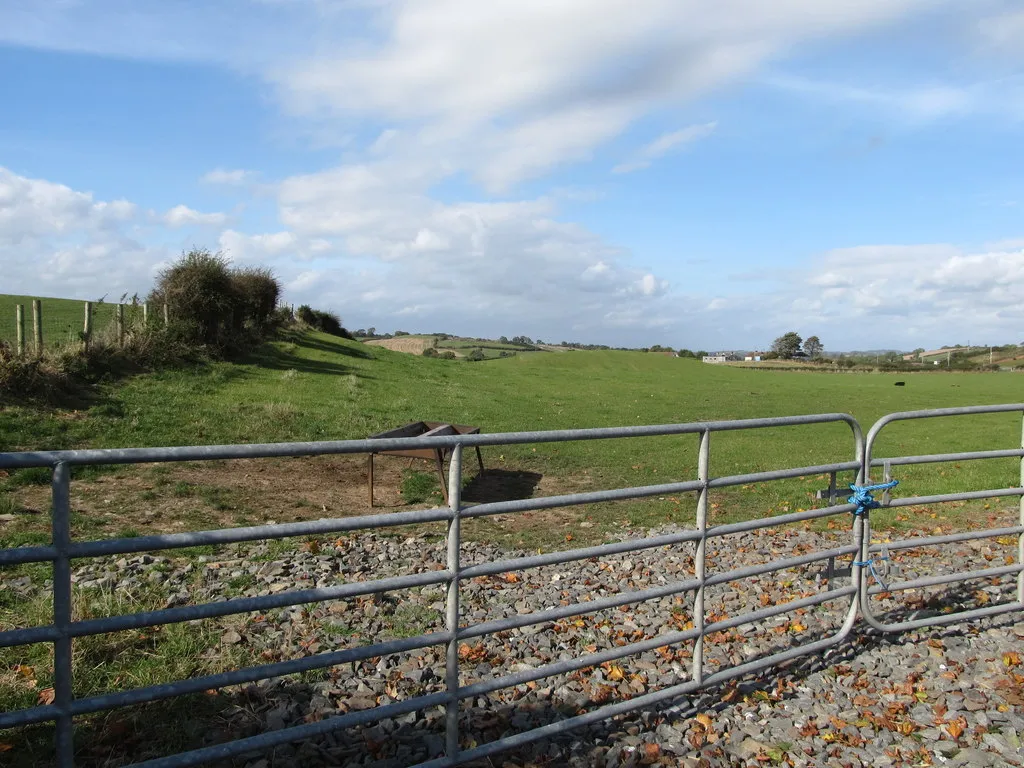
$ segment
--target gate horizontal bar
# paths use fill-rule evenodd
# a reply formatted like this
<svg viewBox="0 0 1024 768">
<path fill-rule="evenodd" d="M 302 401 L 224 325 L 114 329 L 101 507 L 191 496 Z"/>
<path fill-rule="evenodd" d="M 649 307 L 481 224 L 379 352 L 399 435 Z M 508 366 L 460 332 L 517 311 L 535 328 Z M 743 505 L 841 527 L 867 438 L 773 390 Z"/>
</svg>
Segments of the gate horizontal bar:
<svg viewBox="0 0 1024 768">
<path fill-rule="evenodd" d="M 968 621 L 974 619 L 985 618 L 1008 613 L 1024 611 L 1024 602 L 1012 602 L 946 614 L 939 614 L 918 619 L 888 624 L 883 624 L 872 614 L 865 614 L 864 618 L 871 626 L 886 632 L 901 632 L 915 629 Z"/>
<path fill-rule="evenodd" d="M 264 665 L 126 691 L 75 700 L 72 705 L 72 713 L 76 715 L 86 714 L 119 707 L 150 702 L 182 695 L 249 683 L 281 676 L 300 673 L 397 653 L 406 652 L 445 643 L 449 638 L 449 632 L 437 632 L 409 638 L 397 639 L 366 646 L 362 646 Z"/>
<path fill-rule="evenodd" d="M 291 742 L 305 740 L 337 730 L 371 723 L 384 718 L 395 717 L 415 711 L 446 704 L 451 696 L 447 692 L 430 694 L 377 707 L 328 718 L 324 720 L 265 733 L 216 745 L 130 765 L 126 768 L 183 768 L 261 750 Z"/>
<path fill-rule="evenodd" d="M 623 427 L 574 429 L 503 433 L 400 438 L 382 438 L 338 441 L 163 447 L 0 453 L 0 468 L 52 467 L 59 463 L 74 465 L 148 463 L 257 458 L 279 458 L 376 452 L 403 449 L 428 449 L 532 443 L 544 443 L 619 438 L 664 436 L 713 432 L 840 422 L 848 424 L 860 436 L 859 424 L 848 414 L 832 413 L 826 414 Z"/>
<path fill-rule="evenodd" d="M 885 592 L 894 592 L 944 584 L 962 582 L 972 580 L 997 577 L 1010 574 L 1016 574 L 1024 570 L 1024 565 L 1016 564 L 1014 565 L 997 567 L 986 569 L 928 576 L 902 582 L 887 583 L 885 587 L 878 585 L 867 588 L 867 594 L 873 595 Z"/>
<path fill-rule="evenodd" d="M 17 547 L 6 549 L 0 549 L 0 566 L 51 561 L 57 557 L 57 549 L 52 546 L 29 546 L 27 547 Z"/>
<path fill-rule="evenodd" d="M 1024 525 L 1002 528 L 981 530 L 937 536 L 914 538 L 870 545 L 869 551 L 873 552 L 933 546 L 962 541 L 976 540 L 988 538 L 993 538 L 1024 533 Z"/>
<path fill-rule="evenodd" d="M 639 551 L 693 541 L 701 538 L 701 533 L 696 530 L 688 530 L 677 534 L 668 534 L 569 550 L 479 564 L 465 567 L 460 571 L 460 578 L 468 579 L 550 565 L 565 564 L 575 561 L 599 557 Z"/>
<path fill-rule="evenodd" d="M 72 637 L 100 634 L 199 619 L 204 619 L 311 603 L 342 599 L 369 594 L 443 583 L 451 579 L 452 573 L 440 570 L 364 582 L 354 582 L 331 587 L 282 592 L 278 594 L 234 599 L 213 603 L 137 613 L 71 623 L 70 632 Z"/>
<path fill-rule="evenodd" d="M 669 596 L 697 589 L 700 585 L 700 579 L 691 579 L 686 581 L 673 582 L 656 587 L 625 593 L 620 593 L 597 599 L 522 615 L 497 619 L 469 626 L 458 631 L 458 639 L 470 639 L 485 635 L 592 613 L 607 609 Z"/>
<path fill-rule="evenodd" d="M 290 523 L 115 539 L 97 540 L 71 544 L 69 554 L 73 558 L 106 556 L 207 545 L 220 545 L 259 540 L 270 540 L 301 536 L 336 533 L 353 530 L 385 528 L 402 525 L 447 521 L 452 517 L 449 509 L 439 508 L 327 519 Z"/>
<path fill-rule="evenodd" d="M 880 467 L 888 464 L 894 466 L 974 460 L 1006 458 L 1019 458 L 1024 457 L 1024 448 L 1019 449 L 1007 449 L 984 451 L 979 451 L 939 454 L 919 455 L 883 458 L 872 458 L 871 467 Z"/>
<path fill-rule="evenodd" d="M 972 491 L 926 496 L 904 497 L 891 499 L 887 504 L 883 504 L 881 508 L 890 508 L 934 504 L 954 501 L 975 500 L 982 499 L 1019 496 L 1024 496 L 1024 486 L 1015 488 L 995 489 L 976 491 Z"/>
</svg>

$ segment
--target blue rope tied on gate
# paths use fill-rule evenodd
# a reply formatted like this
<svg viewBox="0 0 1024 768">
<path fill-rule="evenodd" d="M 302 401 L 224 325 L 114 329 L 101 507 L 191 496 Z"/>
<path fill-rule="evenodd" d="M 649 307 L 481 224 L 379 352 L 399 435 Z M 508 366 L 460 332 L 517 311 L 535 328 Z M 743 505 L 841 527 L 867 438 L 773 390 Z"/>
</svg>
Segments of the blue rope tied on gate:
<svg viewBox="0 0 1024 768">
<path fill-rule="evenodd" d="M 862 561 L 858 560 L 851 561 L 853 566 L 868 567 L 870 574 L 884 591 L 888 591 L 889 588 L 886 582 L 878 572 L 875 567 L 875 562 L 885 562 L 884 570 L 887 577 L 889 574 L 889 553 L 887 545 L 882 545 L 882 556 Z"/>
<path fill-rule="evenodd" d="M 893 480 L 887 483 L 863 486 L 858 486 L 854 484 L 850 484 L 850 488 L 854 493 L 848 497 L 848 503 L 856 504 L 857 508 L 852 512 L 856 516 L 863 516 L 867 514 L 869 510 L 880 507 L 880 503 L 873 498 L 872 491 L 887 490 L 893 488 L 899 484 L 899 480 Z"/>
</svg>

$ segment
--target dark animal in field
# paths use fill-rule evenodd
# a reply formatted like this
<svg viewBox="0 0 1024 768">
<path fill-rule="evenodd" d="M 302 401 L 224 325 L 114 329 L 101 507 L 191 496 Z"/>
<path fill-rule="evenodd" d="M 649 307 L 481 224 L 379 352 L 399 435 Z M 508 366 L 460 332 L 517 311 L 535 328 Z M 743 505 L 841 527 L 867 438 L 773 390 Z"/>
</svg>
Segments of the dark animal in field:
<svg viewBox="0 0 1024 768">
<path fill-rule="evenodd" d="M 903 381 L 898 381 L 894 383 L 894 386 L 901 386 L 899 387 L 905 386 L 905 382 Z"/>
</svg>

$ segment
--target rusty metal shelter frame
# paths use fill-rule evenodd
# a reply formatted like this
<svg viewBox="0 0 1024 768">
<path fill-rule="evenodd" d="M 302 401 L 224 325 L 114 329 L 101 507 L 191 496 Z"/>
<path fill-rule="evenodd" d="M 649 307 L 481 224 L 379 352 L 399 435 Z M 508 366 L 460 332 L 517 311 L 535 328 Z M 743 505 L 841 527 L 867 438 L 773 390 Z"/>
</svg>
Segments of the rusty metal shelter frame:
<svg viewBox="0 0 1024 768">
<path fill-rule="evenodd" d="M 47 562 L 53 567 L 53 624 L 0 631 L 0 647 L 52 642 L 54 650 L 54 702 L 0 715 L 0 729 L 55 722 L 56 763 L 61 768 L 74 766 L 73 718 L 92 713 L 434 646 L 445 647 L 445 690 L 136 764 L 150 768 L 179 768 L 244 754 L 416 711 L 442 706 L 446 712 L 446 755 L 419 765 L 434 768 L 459 765 L 634 710 L 657 704 L 835 646 L 854 633 L 860 616 L 872 630 L 891 632 L 1024 610 L 1024 427 L 1021 447 L 959 453 L 875 458 L 876 438 L 889 423 L 903 420 L 1024 411 L 1024 403 L 895 413 L 878 420 L 865 438 L 857 420 L 843 413 L 651 426 L 277 444 L 0 453 L 0 468 L 52 468 L 52 543 L 0 550 L 0 566 Z M 261 526 L 87 541 L 73 541 L 70 526 L 71 470 L 74 466 L 352 454 L 414 449 L 450 450 L 448 507 Z M 416 523 L 447 523 L 447 564 L 443 570 L 78 621 L 72 618 L 72 560 L 160 550 L 385 528 Z M 445 630 L 132 690 L 75 698 L 72 687 L 72 643 L 80 637 L 427 586 L 440 585 L 447 591 Z M 992 537 L 1018 536 L 1017 563 L 984 570 L 937 575 L 883 586 L 874 581 L 870 565 L 880 546 L 870 542 L 870 509 L 835 501 L 836 473 L 855 473 L 857 486 L 868 485 L 872 469 L 882 467 L 887 480 L 895 467 L 912 464 L 1008 458 L 1021 459 L 1020 486 L 893 499 L 888 491 L 878 504 L 893 507 L 985 498 L 1019 497 L 1021 509 L 1019 525 L 887 543 L 888 550 Z M 463 450 L 489 446 L 695 434 L 699 442 L 697 475 L 693 480 L 465 506 L 461 496 Z M 691 676 L 683 682 L 468 749 L 460 748 L 460 702 L 491 692 L 683 642 L 692 645 Z M 681 493 L 697 494 L 696 523 L 692 529 L 568 550 L 469 565 L 461 563 L 461 521 L 471 518 Z M 675 545 L 694 547 L 694 578 L 475 624 L 465 624 L 460 613 L 460 585 L 473 578 Z M 459 644 L 469 639 L 684 593 L 692 595 L 693 627 L 465 685 L 460 682 Z M 838 423 L 850 427 L 852 455 L 850 461 L 718 477 L 710 473 L 712 433 Z M 835 600 L 846 601 L 845 620 L 832 635 L 740 664 L 709 669 L 703 658 L 711 634 Z M 705 555 L 708 542 L 732 534 L 805 521 L 848 516 L 852 520 L 849 544 L 709 574 Z M 827 588 L 816 594 L 710 622 L 704 604 L 708 587 L 846 557 L 851 559 L 850 580 L 827 579 Z M 1016 600 L 950 614 L 887 624 L 874 616 L 870 598 L 882 591 L 893 591 L 1017 574 Z M 737 523 L 708 525 L 709 497 L 715 489 L 825 474 L 831 477 L 829 506 Z"/>
</svg>

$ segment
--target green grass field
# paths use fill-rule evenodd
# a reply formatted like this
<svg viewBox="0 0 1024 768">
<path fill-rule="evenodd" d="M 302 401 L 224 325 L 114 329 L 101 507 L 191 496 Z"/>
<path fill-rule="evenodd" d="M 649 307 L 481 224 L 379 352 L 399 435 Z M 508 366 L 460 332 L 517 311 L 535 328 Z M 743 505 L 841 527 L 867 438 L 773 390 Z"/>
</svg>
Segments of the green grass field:
<svg viewBox="0 0 1024 768">
<path fill-rule="evenodd" d="M 892 411 L 1020 401 L 1024 388 L 1017 373 L 841 374 L 748 370 L 642 353 L 608 351 L 524 355 L 478 364 L 429 359 L 315 333 L 294 335 L 266 346 L 246 364 L 218 363 L 196 369 L 153 373 L 104 387 L 91 407 L 74 410 L 0 407 L 1 450 L 229 443 L 358 438 L 413 420 L 432 420 L 479 425 L 487 432 L 670 423 L 828 412 L 852 413 L 866 430 L 876 418 Z M 694 479 L 696 472 L 696 436 L 666 438 L 594 441 L 487 449 L 488 464 L 507 472 L 531 473 L 552 480 L 557 489 L 603 488 Z M 717 476 L 852 459 L 850 431 L 842 424 L 715 434 L 712 440 L 712 473 Z M 1020 419 L 1006 415 L 911 422 L 889 427 L 878 447 L 878 456 L 1020 446 Z M 906 492 L 935 493 L 964 488 L 1003 487 L 1019 483 L 1019 461 L 1005 460 L 901 469 Z M 825 485 L 821 478 L 716 492 L 716 515 L 727 517 L 773 514 L 812 505 L 812 491 Z M 624 518 L 643 523 L 685 518 L 692 510 L 692 497 L 600 509 L 596 534 Z"/>
<path fill-rule="evenodd" d="M 32 304 L 33 299 L 41 299 L 44 347 L 51 348 L 78 341 L 84 326 L 84 301 L 78 300 L 5 294 L 0 294 L 0 340 L 13 345 L 17 339 L 16 305 L 24 305 L 24 332 L 27 345 L 31 345 L 33 331 Z M 114 324 L 117 302 L 92 302 L 93 333 L 103 333 Z M 125 311 L 126 323 L 141 312 L 140 308 L 126 305 Z"/>
</svg>

